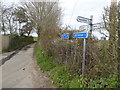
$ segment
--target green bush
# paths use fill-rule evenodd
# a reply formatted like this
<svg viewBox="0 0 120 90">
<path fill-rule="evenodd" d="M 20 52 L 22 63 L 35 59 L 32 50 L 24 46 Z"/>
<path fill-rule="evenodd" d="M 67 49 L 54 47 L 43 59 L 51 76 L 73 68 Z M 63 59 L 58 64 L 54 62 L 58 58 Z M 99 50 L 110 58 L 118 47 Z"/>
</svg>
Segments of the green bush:
<svg viewBox="0 0 120 90">
<path fill-rule="evenodd" d="M 72 78 L 71 72 L 66 66 L 62 65 L 60 66 L 56 66 L 51 72 L 51 76 L 50 77 L 52 78 L 54 85 L 55 83 L 58 87 L 63 88 L 68 88 L 69 86 L 70 81 Z"/>
</svg>

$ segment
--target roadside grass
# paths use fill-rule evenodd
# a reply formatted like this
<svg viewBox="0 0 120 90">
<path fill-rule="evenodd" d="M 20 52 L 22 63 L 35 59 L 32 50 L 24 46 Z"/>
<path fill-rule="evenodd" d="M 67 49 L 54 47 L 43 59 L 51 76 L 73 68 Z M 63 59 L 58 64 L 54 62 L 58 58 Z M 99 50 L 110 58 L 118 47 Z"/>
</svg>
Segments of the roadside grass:
<svg viewBox="0 0 120 90">
<path fill-rule="evenodd" d="M 69 86 L 70 81 L 73 77 L 72 78 L 71 71 L 64 65 L 56 65 L 52 63 L 56 60 L 55 59 L 53 56 L 45 55 L 47 54 L 43 53 L 39 45 L 37 43 L 34 48 L 34 50 L 36 57 L 37 63 L 42 71 L 45 72 L 46 71 L 50 71 L 50 77 L 53 81 L 53 84 L 57 85 L 59 87 L 64 88 L 68 88 Z"/>
<path fill-rule="evenodd" d="M 42 71 L 45 72 L 43 71 L 48 71 L 55 67 L 55 65 L 53 63 L 54 57 L 44 54 L 40 48 L 41 47 L 37 44 L 36 44 L 34 49 L 37 61 L 37 63 Z"/>
</svg>

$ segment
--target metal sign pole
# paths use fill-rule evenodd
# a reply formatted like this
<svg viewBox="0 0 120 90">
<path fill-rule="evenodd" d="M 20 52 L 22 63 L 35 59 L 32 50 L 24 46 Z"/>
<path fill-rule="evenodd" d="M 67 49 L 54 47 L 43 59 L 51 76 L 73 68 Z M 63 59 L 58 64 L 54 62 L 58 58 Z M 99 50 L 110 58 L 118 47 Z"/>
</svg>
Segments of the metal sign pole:
<svg viewBox="0 0 120 90">
<path fill-rule="evenodd" d="M 86 49 L 86 38 L 84 38 L 83 45 L 83 55 L 82 68 L 82 74 L 84 77 L 85 67 L 85 61 Z"/>
<path fill-rule="evenodd" d="M 90 19 L 90 25 L 89 23 L 90 27 L 90 34 L 89 34 L 91 39 L 92 39 L 91 35 L 92 37 L 92 27 L 93 23 L 92 25 L 93 17 L 91 14 Z"/>
</svg>

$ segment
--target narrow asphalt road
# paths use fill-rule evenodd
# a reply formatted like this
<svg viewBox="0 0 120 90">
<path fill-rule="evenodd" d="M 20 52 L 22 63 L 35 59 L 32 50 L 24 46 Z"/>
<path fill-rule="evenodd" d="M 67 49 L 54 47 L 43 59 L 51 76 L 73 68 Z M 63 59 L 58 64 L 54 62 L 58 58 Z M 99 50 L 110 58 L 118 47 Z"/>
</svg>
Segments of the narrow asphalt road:
<svg viewBox="0 0 120 90">
<path fill-rule="evenodd" d="M 34 61 L 33 54 L 33 49 L 34 45 L 30 45 L 22 49 L 19 53 L 14 56 L 9 60 L 2 65 L 2 88 L 52 88 L 55 86 L 52 86 L 51 81 L 46 77 L 44 73 L 43 73 L 39 70 L 35 60 Z"/>
</svg>

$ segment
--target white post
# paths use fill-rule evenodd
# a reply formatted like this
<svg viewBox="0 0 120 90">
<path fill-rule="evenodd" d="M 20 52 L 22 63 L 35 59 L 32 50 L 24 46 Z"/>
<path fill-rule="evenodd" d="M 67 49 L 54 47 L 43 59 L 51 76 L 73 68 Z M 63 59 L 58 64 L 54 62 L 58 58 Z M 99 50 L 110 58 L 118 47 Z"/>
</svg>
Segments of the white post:
<svg viewBox="0 0 120 90">
<path fill-rule="evenodd" d="M 85 61 L 86 49 L 86 38 L 84 38 L 83 45 L 83 55 L 82 68 L 82 74 L 84 77 L 85 69 Z"/>
</svg>

